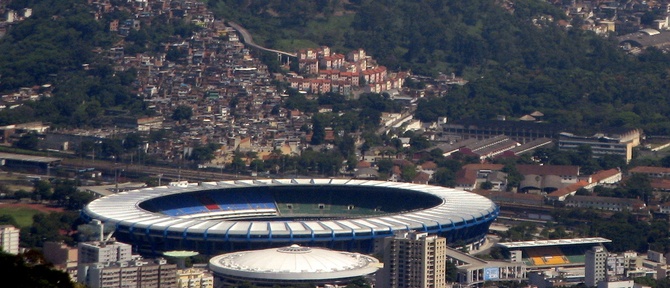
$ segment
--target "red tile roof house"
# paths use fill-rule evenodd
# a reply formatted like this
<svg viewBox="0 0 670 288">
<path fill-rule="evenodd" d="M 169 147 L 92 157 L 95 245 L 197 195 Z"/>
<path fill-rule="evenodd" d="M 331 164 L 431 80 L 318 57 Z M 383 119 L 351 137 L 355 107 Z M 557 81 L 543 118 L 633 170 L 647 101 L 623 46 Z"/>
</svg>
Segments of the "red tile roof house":
<svg viewBox="0 0 670 288">
<path fill-rule="evenodd" d="M 631 175 L 636 173 L 645 174 L 652 178 L 665 178 L 670 177 L 670 168 L 662 167 L 642 166 L 638 166 L 629 170 L 629 174 L 631 174 Z"/>
<path fill-rule="evenodd" d="M 620 169 L 614 168 L 612 169 L 599 171 L 589 176 L 584 179 L 590 184 L 584 187 L 587 189 L 591 189 L 596 186 L 603 185 L 614 184 L 620 182 L 622 179 L 622 174 Z"/>
<path fill-rule="evenodd" d="M 572 196 L 576 194 L 576 191 L 589 184 L 585 181 L 580 181 L 576 183 L 575 183 L 563 188 L 557 190 L 547 195 L 547 199 L 550 201 L 557 201 L 561 202 L 565 201 L 568 196 Z"/>
</svg>

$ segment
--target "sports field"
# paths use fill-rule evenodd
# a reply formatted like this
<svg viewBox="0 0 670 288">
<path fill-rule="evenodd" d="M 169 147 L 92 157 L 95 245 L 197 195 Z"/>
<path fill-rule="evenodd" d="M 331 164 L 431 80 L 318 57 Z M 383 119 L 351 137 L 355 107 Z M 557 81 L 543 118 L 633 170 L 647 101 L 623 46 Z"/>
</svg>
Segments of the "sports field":
<svg viewBox="0 0 670 288">
<path fill-rule="evenodd" d="M 22 228 L 30 227 L 32 224 L 32 220 L 34 214 L 40 213 L 61 212 L 64 210 L 60 208 L 54 208 L 39 204 L 18 203 L 14 203 L 0 202 L 0 215 L 7 215 L 11 216 L 16 220 L 18 225 Z"/>
</svg>

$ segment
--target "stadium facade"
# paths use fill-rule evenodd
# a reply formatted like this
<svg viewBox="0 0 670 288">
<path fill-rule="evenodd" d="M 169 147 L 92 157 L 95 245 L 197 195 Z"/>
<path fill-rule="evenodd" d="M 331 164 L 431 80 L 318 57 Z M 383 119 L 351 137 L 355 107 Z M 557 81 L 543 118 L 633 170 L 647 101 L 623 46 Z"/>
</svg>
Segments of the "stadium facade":
<svg viewBox="0 0 670 288">
<path fill-rule="evenodd" d="M 449 244 L 478 244 L 483 241 L 490 225 L 498 216 L 499 208 L 487 198 L 462 190 L 435 186 L 393 182 L 343 179 L 270 179 L 209 182 L 187 187 L 162 186 L 123 192 L 97 199 L 87 205 L 81 215 L 88 220 L 96 219 L 115 227 L 115 237 L 120 241 L 132 244 L 137 252 L 151 254 L 172 250 L 195 250 L 207 256 L 225 252 L 286 246 L 293 244 L 367 253 L 375 251 L 382 238 L 394 235 L 395 231 L 413 230 L 446 237 Z"/>
</svg>

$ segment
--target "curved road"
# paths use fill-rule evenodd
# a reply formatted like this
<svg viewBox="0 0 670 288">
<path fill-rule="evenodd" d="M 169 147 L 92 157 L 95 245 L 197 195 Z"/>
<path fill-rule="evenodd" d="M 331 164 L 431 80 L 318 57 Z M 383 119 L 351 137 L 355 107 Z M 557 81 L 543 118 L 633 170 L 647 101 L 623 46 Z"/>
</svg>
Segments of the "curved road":
<svg viewBox="0 0 670 288">
<path fill-rule="evenodd" d="M 287 56 L 292 57 L 297 57 L 297 53 L 291 53 L 279 50 L 271 49 L 261 46 L 257 44 L 253 41 L 253 38 L 247 30 L 238 24 L 229 20 L 227 24 L 237 31 L 243 37 L 244 43 L 248 45 L 257 49 L 269 52 L 276 53 Z"/>
</svg>

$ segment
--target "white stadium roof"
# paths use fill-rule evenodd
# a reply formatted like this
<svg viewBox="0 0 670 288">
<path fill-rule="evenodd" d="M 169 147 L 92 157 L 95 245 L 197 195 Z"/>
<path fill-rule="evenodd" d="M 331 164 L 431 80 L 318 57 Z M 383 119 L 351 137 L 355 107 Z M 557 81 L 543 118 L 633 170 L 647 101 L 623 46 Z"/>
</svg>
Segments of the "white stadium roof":
<svg viewBox="0 0 670 288">
<path fill-rule="evenodd" d="M 376 272 L 379 268 L 379 261 L 375 258 L 357 253 L 342 252 L 321 248 L 314 248 L 302 247 L 296 244 L 287 247 L 229 253 L 213 257 L 210 261 L 209 267 L 214 273 L 225 276 L 270 280 L 323 280 L 347 278 L 363 276 Z"/>
<path fill-rule="evenodd" d="M 492 201 L 482 196 L 458 189 L 427 185 L 393 182 L 344 179 L 273 179 L 269 180 L 250 180 L 211 182 L 198 186 L 180 187 L 163 186 L 123 192 L 97 199 L 87 205 L 83 212 L 90 218 L 125 227 L 131 227 L 136 231 L 154 231 L 161 234 L 170 235 L 203 234 L 205 238 L 230 239 L 247 239 L 259 236 L 275 239 L 284 235 L 303 237 L 312 237 L 336 235 L 365 235 L 374 234 L 380 231 L 391 232 L 397 230 L 413 230 L 426 231 L 430 228 L 441 231 L 468 226 L 488 221 L 497 216 L 498 208 Z M 222 219 L 221 215 L 213 212 L 174 216 L 149 211 L 141 208 L 140 203 L 154 198 L 183 193 L 220 189 L 250 187 L 294 186 L 303 186 L 326 185 L 391 188 L 426 193 L 442 199 L 442 203 L 433 207 L 405 212 L 372 216 L 356 216 L 346 219 L 316 220 L 270 220 Z M 254 211 L 242 211 L 248 213 Z"/>
<path fill-rule="evenodd" d="M 594 244 L 609 243 L 613 241 L 605 238 L 599 237 L 593 237 L 591 238 L 579 238 L 565 239 L 543 240 L 526 241 L 512 242 L 508 242 L 498 243 L 497 245 L 508 249 L 517 248 L 529 248 L 533 247 L 556 246 L 576 245 L 587 244 Z"/>
</svg>

